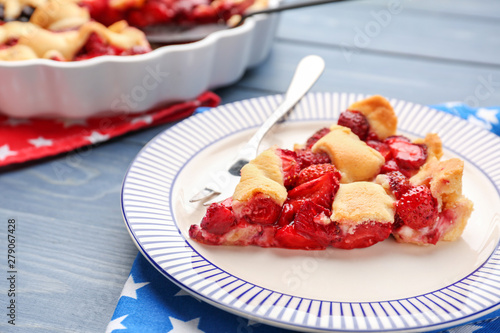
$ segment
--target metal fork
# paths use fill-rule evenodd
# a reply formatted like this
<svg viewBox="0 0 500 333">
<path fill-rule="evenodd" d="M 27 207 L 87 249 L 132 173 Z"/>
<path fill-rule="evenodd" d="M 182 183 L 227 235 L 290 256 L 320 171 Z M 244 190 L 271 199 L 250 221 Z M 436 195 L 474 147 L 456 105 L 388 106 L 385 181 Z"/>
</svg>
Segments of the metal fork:
<svg viewBox="0 0 500 333">
<path fill-rule="evenodd" d="M 324 61 L 321 57 L 314 55 L 309 55 L 302 59 L 298 65 L 284 99 L 279 106 L 261 126 L 246 144 L 238 153 L 235 160 L 231 163 L 227 169 L 221 171 L 214 175 L 217 180 L 209 184 L 202 190 L 191 198 L 189 202 L 195 202 L 210 199 L 204 202 L 204 205 L 209 205 L 215 202 L 219 202 L 233 195 L 236 186 L 240 179 L 240 171 L 242 167 L 257 156 L 260 143 L 265 135 L 274 125 L 281 118 L 305 95 L 321 75 L 325 67 Z"/>
<path fill-rule="evenodd" d="M 153 25 L 142 28 L 149 42 L 161 45 L 177 43 L 183 43 L 196 41 L 200 40 L 213 33 L 218 31 L 225 30 L 237 27 L 243 24 L 245 20 L 249 17 L 262 14 L 268 14 L 280 12 L 288 10 L 301 8 L 336 2 L 346 1 L 344 0 L 306 0 L 304 1 L 298 1 L 290 3 L 282 4 L 278 6 L 255 10 L 243 14 L 237 22 L 231 25 L 218 23 L 197 25 L 170 25 L 166 24 L 162 25 Z"/>
</svg>

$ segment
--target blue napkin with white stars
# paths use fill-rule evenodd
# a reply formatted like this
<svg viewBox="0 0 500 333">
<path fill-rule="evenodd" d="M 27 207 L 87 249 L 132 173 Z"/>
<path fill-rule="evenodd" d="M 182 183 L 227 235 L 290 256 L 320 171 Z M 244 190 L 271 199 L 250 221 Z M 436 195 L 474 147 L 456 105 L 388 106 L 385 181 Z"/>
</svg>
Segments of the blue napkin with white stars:
<svg viewBox="0 0 500 333">
<path fill-rule="evenodd" d="M 195 298 L 166 278 L 139 253 L 133 264 L 130 274 L 125 284 L 114 313 L 105 333 L 154 333 L 159 332 L 192 333 L 291 333 L 292 331 L 269 326 L 252 320 L 234 315 L 210 305 Z M 472 108 L 460 103 L 445 103 L 431 107 L 463 118 L 500 136 L 500 107 Z M 500 332 L 500 309 L 471 323 L 449 329 L 441 332 L 452 333 L 473 333 Z M 206 111 L 200 108 L 199 112 Z"/>
</svg>

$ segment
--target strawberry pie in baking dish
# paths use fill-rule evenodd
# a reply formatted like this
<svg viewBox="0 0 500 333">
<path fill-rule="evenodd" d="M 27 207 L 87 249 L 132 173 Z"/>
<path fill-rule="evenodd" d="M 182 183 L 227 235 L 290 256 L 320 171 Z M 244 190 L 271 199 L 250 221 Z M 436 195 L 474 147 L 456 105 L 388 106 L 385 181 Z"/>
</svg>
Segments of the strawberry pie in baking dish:
<svg viewBox="0 0 500 333">
<path fill-rule="evenodd" d="M 343 249 L 366 248 L 393 236 L 396 242 L 423 245 L 456 240 L 461 236 L 473 209 L 473 203 L 462 194 L 463 161 L 457 158 L 441 159 L 443 154 L 441 140 L 437 134 L 429 133 L 423 138 L 413 140 L 397 133 L 397 118 L 390 103 L 382 96 L 373 96 L 349 106 L 347 110 L 341 113 L 336 124 L 317 130 L 304 144 L 296 144 L 289 150 L 274 146 L 264 151 L 242 168 L 240 181 L 231 197 L 209 206 L 200 224 L 190 225 L 189 236 L 197 242 L 210 245 L 224 245 L 272 247 L 311 250 L 319 250 L 331 247 Z"/>
<path fill-rule="evenodd" d="M 251 6 L 264 6 L 254 0 L 79 0 L 0 0 L 0 60 L 11 61 L 41 58 L 62 61 L 78 61 L 105 55 L 135 55 L 150 52 L 152 49 L 144 34 L 138 27 L 163 24 L 174 25 L 196 25 L 210 23 L 226 23 L 232 18 L 240 15 Z"/>
<path fill-rule="evenodd" d="M 92 17 L 96 20 L 104 24 L 109 25 L 121 20 L 125 20 L 131 25 L 138 27 L 142 27 L 159 24 L 190 25 L 227 22 L 235 15 L 240 15 L 250 7 L 257 4 L 260 1 L 250 0 L 80 0 L 80 4 L 88 8 Z"/>
</svg>

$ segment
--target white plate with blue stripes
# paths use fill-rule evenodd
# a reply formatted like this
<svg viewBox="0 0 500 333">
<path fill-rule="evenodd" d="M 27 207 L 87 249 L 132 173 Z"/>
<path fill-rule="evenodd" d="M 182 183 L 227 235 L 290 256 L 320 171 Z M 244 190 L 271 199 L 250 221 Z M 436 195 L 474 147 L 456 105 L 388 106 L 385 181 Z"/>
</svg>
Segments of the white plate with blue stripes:
<svg viewBox="0 0 500 333">
<path fill-rule="evenodd" d="M 161 273 L 193 295 L 227 311 L 266 324 L 302 331 L 366 332 L 421 331 L 438 330 L 472 321 L 500 308 L 500 158 L 498 137 L 459 118 L 416 104 L 394 99 L 390 100 L 398 116 L 400 133 L 412 137 L 422 137 L 429 132 L 437 132 L 442 139 L 445 150 L 445 158 L 458 157 L 465 161 L 463 193 L 474 202 L 475 209 L 461 238 L 454 242 L 442 242 L 435 246 L 418 246 L 398 243 L 390 239 L 365 249 L 345 250 L 330 248 L 323 251 L 312 251 L 200 245 L 188 238 L 190 224 L 199 223 L 206 209 L 200 204 L 189 203 L 188 199 L 205 184 L 213 181 L 232 158 L 237 148 L 245 143 L 281 100 L 281 94 L 228 104 L 191 117 L 162 132 L 143 148 L 131 165 L 124 180 L 122 191 L 122 208 L 125 222 L 133 239 L 142 253 Z M 336 93 L 310 93 L 300 102 L 283 123 L 277 124 L 260 147 L 265 148 L 272 144 L 287 148 L 302 142 L 316 130 L 334 123 L 340 112 L 353 102 L 366 97 L 358 94 Z"/>
</svg>

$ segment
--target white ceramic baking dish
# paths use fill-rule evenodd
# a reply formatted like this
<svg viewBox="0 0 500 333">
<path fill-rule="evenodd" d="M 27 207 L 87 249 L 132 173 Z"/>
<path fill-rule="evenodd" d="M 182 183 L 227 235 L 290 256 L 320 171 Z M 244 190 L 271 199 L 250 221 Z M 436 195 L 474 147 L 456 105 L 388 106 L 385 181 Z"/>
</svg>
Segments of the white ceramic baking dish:
<svg viewBox="0 0 500 333">
<path fill-rule="evenodd" d="M 248 68 L 252 67 L 263 61 L 268 54 L 274 37 L 278 19 L 277 14 L 255 16 L 247 19 L 243 25 L 236 28 L 215 32 L 199 42 L 161 47 L 147 54 L 132 56 L 103 56 L 78 62 L 59 62 L 43 59 L 14 62 L 0 62 L 0 113 L 19 118 L 32 117 L 48 117 L 81 118 L 108 113 L 139 113 L 173 102 L 192 99 L 204 91 L 231 84 L 238 80 Z M 276 6 L 279 1 L 270 1 L 269 6 Z"/>
</svg>

